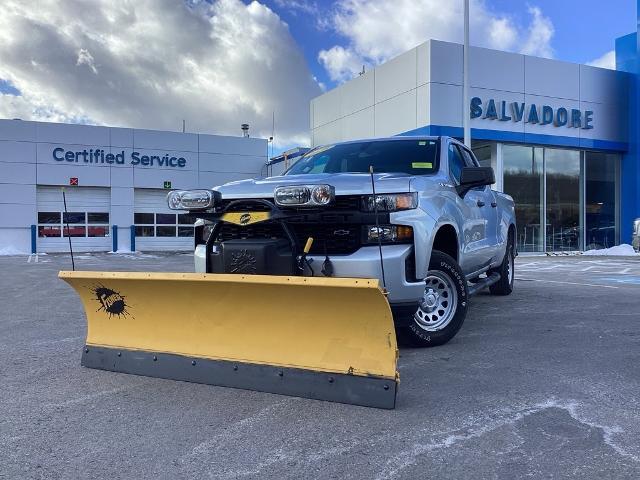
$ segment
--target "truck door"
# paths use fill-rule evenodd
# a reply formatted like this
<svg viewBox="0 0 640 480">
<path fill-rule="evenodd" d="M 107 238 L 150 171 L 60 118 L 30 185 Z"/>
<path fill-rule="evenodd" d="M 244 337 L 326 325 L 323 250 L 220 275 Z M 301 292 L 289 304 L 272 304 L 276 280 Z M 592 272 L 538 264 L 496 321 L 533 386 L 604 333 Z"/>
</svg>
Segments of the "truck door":
<svg viewBox="0 0 640 480">
<path fill-rule="evenodd" d="M 484 230 L 485 238 L 481 245 L 479 246 L 481 258 L 479 264 L 481 268 L 488 265 L 492 261 L 498 250 L 498 225 L 497 204 L 494 192 L 492 191 L 491 186 L 478 187 L 470 190 L 467 195 L 471 204 L 475 204 L 479 210 L 480 216 L 483 220 L 485 226 Z M 467 166 L 475 167 L 479 167 L 479 163 L 475 158 L 471 151 L 464 147 L 459 146 Z"/>
<path fill-rule="evenodd" d="M 457 197 L 457 203 L 461 216 L 463 252 L 463 258 L 461 258 L 460 266 L 466 274 L 474 272 L 488 265 L 494 256 L 497 230 L 497 217 L 496 208 L 492 206 L 496 202 L 489 187 L 480 187 L 470 190 L 463 198 Z M 459 185 L 461 169 L 466 166 L 472 167 L 477 166 L 468 151 L 456 144 L 450 143 L 448 155 L 450 176 L 455 185 Z"/>
</svg>

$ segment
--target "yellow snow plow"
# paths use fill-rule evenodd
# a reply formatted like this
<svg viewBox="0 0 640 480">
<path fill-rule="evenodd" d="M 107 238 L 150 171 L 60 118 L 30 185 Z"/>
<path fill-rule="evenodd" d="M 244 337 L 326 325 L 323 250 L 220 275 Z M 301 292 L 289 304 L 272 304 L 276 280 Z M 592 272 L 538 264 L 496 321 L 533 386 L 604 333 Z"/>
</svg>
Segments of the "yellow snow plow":
<svg viewBox="0 0 640 480">
<path fill-rule="evenodd" d="M 63 271 L 58 276 L 71 285 L 80 296 L 87 316 L 87 338 L 81 365 L 91 368 L 289 395 L 382 408 L 394 408 L 398 381 L 396 366 L 398 352 L 392 315 L 386 298 L 376 279 L 329 278 L 294 276 L 184 273 L 158 273 Z"/>
</svg>

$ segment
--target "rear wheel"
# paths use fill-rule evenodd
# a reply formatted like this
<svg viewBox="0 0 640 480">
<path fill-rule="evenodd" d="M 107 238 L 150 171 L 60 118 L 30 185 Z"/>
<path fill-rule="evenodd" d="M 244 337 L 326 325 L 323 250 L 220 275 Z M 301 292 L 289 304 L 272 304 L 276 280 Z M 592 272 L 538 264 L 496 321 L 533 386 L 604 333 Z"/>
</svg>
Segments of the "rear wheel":
<svg viewBox="0 0 640 480">
<path fill-rule="evenodd" d="M 409 321 L 409 325 L 399 330 L 399 336 L 402 343 L 413 346 L 426 347 L 441 345 L 453 338 L 461 327 L 466 316 L 467 308 L 467 289 L 465 277 L 456 261 L 448 255 L 435 249 L 432 254 L 428 272 L 425 281 L 425 289 L 423 295 L 418 301 L 413 317 Z"/>
<path fill-rule="evenodd" d="M 510 232 L 508 239 L 505 255 L 501 266 L 489 272 L 489 274 L 493 272 L 499 273 L 501 277 L 499 281 L 489 287 L 490 293 L 496 295 L 507 295 L 512 294 L 514 282 L 515 250 L 513 236 Z"/>
</svg>

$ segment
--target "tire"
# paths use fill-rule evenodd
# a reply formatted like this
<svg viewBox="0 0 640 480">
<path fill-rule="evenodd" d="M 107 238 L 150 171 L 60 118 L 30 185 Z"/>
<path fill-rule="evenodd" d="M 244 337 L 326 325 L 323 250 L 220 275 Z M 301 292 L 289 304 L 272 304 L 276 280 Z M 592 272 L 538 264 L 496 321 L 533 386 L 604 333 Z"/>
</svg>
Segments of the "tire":
<svg viewBox="0 0 640 480">
<path fill-rule="evenodd" d="M 507 247 L 503 261 L 500 267 L 489 271 L 489 274 L 496 272 L 500 274 L 501 277 L 499 281 L 489 287 L 490 293 L 494 295 L 507 295 L 511 294 L 513 290 L 515 273 L 514 269 L 515 265 L 514 258 L 515 260 L 515 253 L 513 236 L 510 232 L 508 239 Z"/>
<path fill-rule="evenodd" d="M 460 329 L 466 316 L 468 307 L 468 294 L 465 276 L 456 261 L 451 256 L 433 249 L 425 284 L 425 295 L 417 302 L 415 312 L 408 322 L 408 326 L 398 329 L 398 336 L 402 344 L 417 347 L 430 347 L 445 344 L 455 336 Z"/>
</svg>

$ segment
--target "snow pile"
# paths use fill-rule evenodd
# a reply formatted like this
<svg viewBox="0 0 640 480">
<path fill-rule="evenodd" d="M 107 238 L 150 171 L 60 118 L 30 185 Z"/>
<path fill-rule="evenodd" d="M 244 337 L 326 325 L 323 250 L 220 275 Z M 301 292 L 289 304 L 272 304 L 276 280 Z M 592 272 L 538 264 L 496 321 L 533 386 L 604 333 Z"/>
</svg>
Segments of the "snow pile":
<svg viewBox="0 0 640 480">
<path fill-rule="evenodd" d="M 8 256 L 25 255 L 29 255 L 29 253 L 24 251 L 22 251 L 17 248 L 13 246 L 9 245 L 10 246 L 0 247 L 0 256 Z"/>
<path fill-rule="evenodd" d="M 108 254 L 119 255 L 123 258 L 132 259 L 151 259 L 160 258 L 159 256 L 155 255 L 142 253 L 138 251 L 119 250 L 115 252 L 113 251 L 109 251 Z"/>
<path fill-rule="evenodd" d="M 627 244 L 622 244 L 620 245 L 604 249 L 590 250 L 583 252 L 583 255 L 592 256 L 636 256 L 640 255 L 640 254 L 636 253 L 634 249 L 631 245 Z"/>
</svg>

